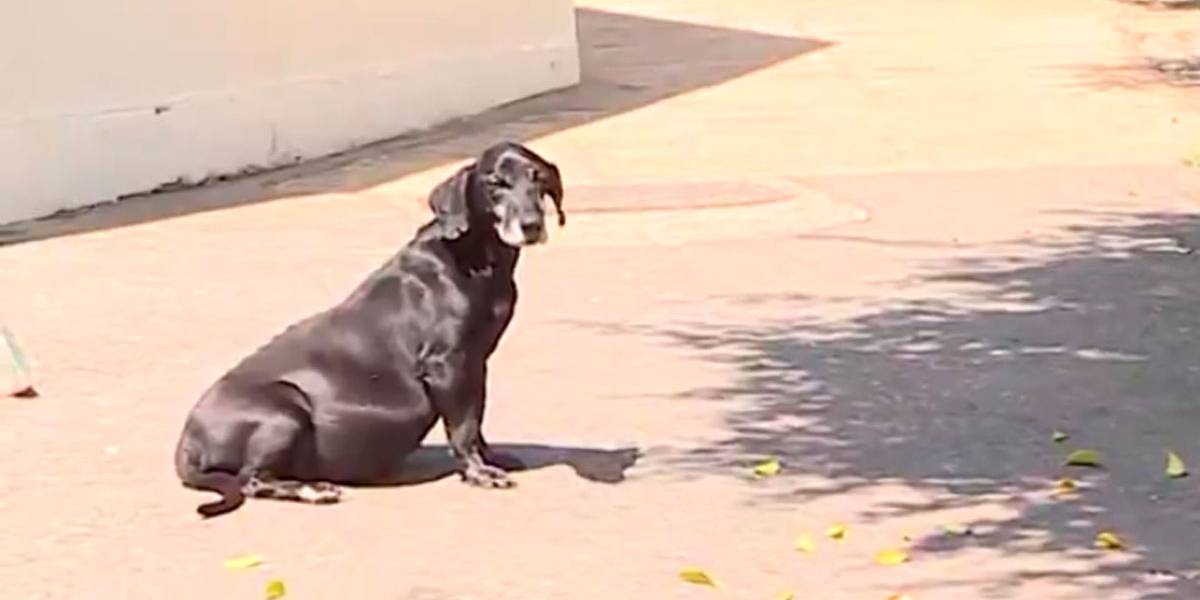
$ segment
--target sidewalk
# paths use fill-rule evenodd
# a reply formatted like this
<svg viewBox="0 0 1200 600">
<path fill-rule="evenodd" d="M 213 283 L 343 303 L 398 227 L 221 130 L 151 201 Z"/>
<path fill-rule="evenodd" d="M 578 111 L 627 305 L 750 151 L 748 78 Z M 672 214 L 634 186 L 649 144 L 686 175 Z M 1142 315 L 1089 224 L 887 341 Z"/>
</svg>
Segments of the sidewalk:
<svg viewBox="0 0 1200 600">
<path fill-rule="evenodd" d="M 1200 466 L 1197 418 L 1200 263 L 1188 250 L 1200 246 L 1200 170 L 1178 166 L 1200 141 L 1200 95 L 1132 69 L 1155 45 L 1185 44 L 1200 12 L 1154 13 L 1118 2 L 759 2 L 601 0 L 579 3 L 586 82 L 575 90 L 526 101 L 457 124 L 280 172 L 8 230 L 0 255 L 0 315 L 35 361 L 40 398 L 1 402 L 0 530 L 15 541 L 0 552 L 0 578 L 13 598 L 255 598 L 270 578 L 284 579 L 291 598 L 517 599 L 544 598 L 773 598 L 791 588 L 798 598 L 1043 599 L 1189 598 L 1196 595 L 1198 500 L 1195 478 L 1166 482 L 1160 462 L 1167 447 Z M 537 462 L 511 494 L 470 490 L 451 478 L 397 489 L 352 490 L 344 506 L 317 508 L 256 501 L 230 517 L 200 524 L 191 512 L 201 496 L 177 486 L 170 454 L 187 408 L 210 381 L 289 322 L 335 302 L 398 247 L 427 215 L 423 195 L 470 154 L 501 136 L 526 140 L 563 170 L 569 225 L 521 260 L 522 305 L 492 365 L 488 434 Z M 1050 497 L 1064 450 L 1048 440 L 1055 428 L 1071 432 L 1070 445 L 1104 450 L 1108 470 L 1076 474 L 1085 488 L 1070 502 Z M 682 583 L 678 571 L 704 567 L 728 586 L 718 591 Z M 1102 527 L 1129 538 L 1128 552 L 1098 552 L 1090 544 Z M 785 465 L 776 479 L 752 482 L 748 466 L 770 454 Z M 877 550 L 907 546 L 913 560 L 890 569 L 871 562 Z M 260 552 L 267 562 L 255 571 L 226 571 L 225 557 Z M 978 536 L 951 540 L 937 532 L 947 523 L 972 523 Z M 800 555 L 791 544 L 804 531 L 816 537 L 817 552 Z M 841 544 L 821 536 L 836 521 L 851 528 Z M 631 466 L 630 446 L 645 454 Z"/>
</svg>

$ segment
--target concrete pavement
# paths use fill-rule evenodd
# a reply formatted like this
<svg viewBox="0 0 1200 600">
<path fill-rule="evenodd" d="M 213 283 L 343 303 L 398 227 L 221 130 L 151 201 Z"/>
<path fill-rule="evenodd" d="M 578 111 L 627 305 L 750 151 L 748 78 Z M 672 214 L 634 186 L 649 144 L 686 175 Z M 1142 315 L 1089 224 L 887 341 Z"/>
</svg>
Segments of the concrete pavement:
<svg viewBox="0 0 1200 600">
<path fill-rule="evenodd" d="M 580 3 L 585 85 L 304 167 L 213 187 L 144 199 L 58 221 L 10 228 L 5 239 L 29 242 L 0 248 L 0 319 L 16 331 L 36 363 L 40 398 L 1 402 L 0 577 L 12 598 L 258 598 L 267 579 L 282 578 L 293 598 L 771 598 L 790 588 L 798 598 L 1107 598 L 1188 598 L 1196 596 L 1198 502 L 1194 478 L 1166 481 L 1160 464 L 1168 447 L 1198 465 L 1200 286 L 1200 172 L 1178 166 L 1200 139 L 1200 97 L 1139 67 L 1148 55 L 1187 52 L 1198 16 L 1106 2 L 756 2 L 598 0 Z M 571 223 L 521 261 L 522 304 L 493 364 L 488 432 L 538 463 L 510 494 L 467 489 L 452 478 L 393 489 L 353 490 L 343 506 L 318 508 L 261 502 L 212 523 L 195 520 L 196 493 L 179 488 L 171 471 L 171 449 L 186 410 L 210 380 L 285 325 L 336 300 L 399 246 L 426 215 L 422 194 L 472 152 L 503 135 L 523 139 L 561 165 Z M 1072 433 L 1067 446 L 1099 448 L 1109 468 L 1076 476 L 1084 488 L 1068 500 L 1051 495 L 1065 449 L 1048 438 L 1056 428 Z M 690 565 L 705 568 L 727 585 L 718 591 L 682 583 L 676 573 Z M 1092 537 L 1107 528 L 1129 539 L 1127 552 L 1097 552 Z M 747 469 L 766 455 L 782 459 L 780 477 L 753 482 Z M 221 560 L 251 551 L 267 558 L 258 570 L 228 571 Z M 875 551 L 908 547 L 912 561 L 893 568 L 873 564 Z M 972 523 L 978 535 L 958 539 L 938 533 L 946 523 Z M 791 542 L 804 531 L 818 539 L 816 553 L 797 554 Z M 820 534 L 835 521 L 849 524 L 850 535 L 838 544 Z"/>
</svg>

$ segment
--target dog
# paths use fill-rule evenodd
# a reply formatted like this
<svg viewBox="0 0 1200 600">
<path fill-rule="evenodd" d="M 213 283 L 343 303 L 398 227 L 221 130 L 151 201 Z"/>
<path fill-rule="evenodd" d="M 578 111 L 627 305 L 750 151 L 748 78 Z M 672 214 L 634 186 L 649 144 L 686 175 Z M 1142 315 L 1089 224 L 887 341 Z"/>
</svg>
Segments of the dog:
<svg viewBox="0 0 1200 600">
<path fill-rule="evenodd" d="M 509 488 L 515 484 L 506 471 L 521 467 L 518 460 L 490 449 L 481 430 L 486 398 L 487 362 L 511 320 L 518 294 L 513 275 L 522 247 L 547 242 L 547 197 L 553 203 L 560 228 L 566 224 L 559 168 L 519 143 L 500 141 L 432 190 L 427 201 L 435 217 L 418 229 L 413 239 L 338 305 L 292 325 L 235 366 L 207 389 L 189 412 L 175 452 L 175 470 L 186 488 L 219 493 L 221 498 L 196 508 L 205 519 L 237 510 L 249 496 L 319 504 L 339 501 L 342 486 L 383 484 L 441 419 L 462 481 L 483 488 Z"/>
</svg>

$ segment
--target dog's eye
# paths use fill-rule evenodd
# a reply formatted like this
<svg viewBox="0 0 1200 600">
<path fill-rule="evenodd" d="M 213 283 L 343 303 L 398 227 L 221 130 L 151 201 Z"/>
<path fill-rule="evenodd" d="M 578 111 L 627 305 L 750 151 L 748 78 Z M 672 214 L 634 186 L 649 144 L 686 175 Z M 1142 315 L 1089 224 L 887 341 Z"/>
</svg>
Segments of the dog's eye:
<svg viewBox="0 0 1200 600">
<path fill-rule="evenodd" d="M 503 188 L 507 188 L 512 186 L 508 182 L 498 175 L 493 174 L 489 175 L 485 178 L 485 183 L 490 186 L 494 187 Z"/>
<path fill-rule="evenodd" d="M 540 174 L 537 169 L 530 169 L 529 173 L 529 177 L 530 181 L 535 183 L 540 180 Z"/>
</svg>

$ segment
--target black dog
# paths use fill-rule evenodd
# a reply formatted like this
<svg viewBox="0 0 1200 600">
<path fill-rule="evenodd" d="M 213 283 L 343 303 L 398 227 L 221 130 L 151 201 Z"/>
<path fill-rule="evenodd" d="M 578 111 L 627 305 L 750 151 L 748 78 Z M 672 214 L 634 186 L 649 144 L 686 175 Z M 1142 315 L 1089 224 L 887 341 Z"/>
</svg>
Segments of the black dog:
<svg viewBox="0 0 1200 600">
<path fill-rule="evenodd" d="M 465 482 L 494 489 L 513 486 L 504 469 L 518 466 L 490 449 L 481 434 L 488 362 L 512 316 L 517 294 L 513 274 L 522 246 L 546 241 L 546 195 L 554 202 L 560 227 L 565 224 L 562 183 L 557 167 L 521 145 L 507 142 L 495 145 L 432 191 L 428 201 L 437 218 L 421 227 L 412 241 L 337 306 L 293 325 L 243 361 L 207 390 L 190 412 L 175 453 L 176 471 L 186 487 L 220 493 L 222 498 L 196 509 L 207 518 L 237 509 L 248 495 L 316 503 L 336 502 L 341 494 L 336 484 L 376 484 L 395 472 L 440 418 Z"/>
</svg>

